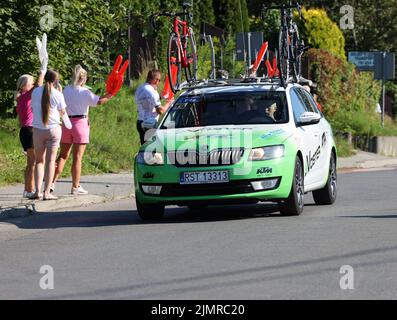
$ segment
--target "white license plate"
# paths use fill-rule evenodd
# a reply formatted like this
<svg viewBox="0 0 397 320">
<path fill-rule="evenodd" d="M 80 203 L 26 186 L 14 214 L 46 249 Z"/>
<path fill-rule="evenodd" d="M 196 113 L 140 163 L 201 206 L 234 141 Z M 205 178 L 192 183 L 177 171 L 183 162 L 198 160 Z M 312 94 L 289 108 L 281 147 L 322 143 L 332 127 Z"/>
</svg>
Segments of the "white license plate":
<svg viewBox="0 0 397 320">
<path fill-rule="evenodd" d="M 229 182 L 229 172 L 227 171 L 203 171 L 199 172 L 182 172 L 180 178 L 180 184 L 201 184 L 220 183 L 224 183 Z"/>
</svg>

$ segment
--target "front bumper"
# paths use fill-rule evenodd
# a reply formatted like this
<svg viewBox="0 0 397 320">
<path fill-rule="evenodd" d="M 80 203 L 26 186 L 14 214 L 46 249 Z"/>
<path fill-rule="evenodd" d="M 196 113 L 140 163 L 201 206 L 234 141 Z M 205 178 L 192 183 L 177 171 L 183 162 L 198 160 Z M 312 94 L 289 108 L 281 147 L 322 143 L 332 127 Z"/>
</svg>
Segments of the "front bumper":
<svg viewBox="0 0 397 320">
<path fill-rule="evenodd" d="M 135 163 L 134 178 L 136 199 L 143 204 L 187 205 L 194 204 L 251 203 L 262 201 L 267 201 L 278 200 L 287 198 L 290 192 L 292 183 L 295 160 L 295 156 L 285 156 L 278 159 L 251 162 L 243 161 L 234 165 L 227 166 L 205 167 L 187 167 L 183 168 L 172 165 L 155 166 L 139 165 Z M 229 183 L 223 183 L 192 185 L 181 185 L 179 180 L 181 172 L 208 171 L 214 170 L 229 170 Z M 278 178 L 278 183 L 272 190 L 260 191 L 255 191 L 250 182 Z M 151 185 L 162 186 L 162 192 L 158 195 L 153 195 L 145 194 L 141 185 Z"/>
</svg>

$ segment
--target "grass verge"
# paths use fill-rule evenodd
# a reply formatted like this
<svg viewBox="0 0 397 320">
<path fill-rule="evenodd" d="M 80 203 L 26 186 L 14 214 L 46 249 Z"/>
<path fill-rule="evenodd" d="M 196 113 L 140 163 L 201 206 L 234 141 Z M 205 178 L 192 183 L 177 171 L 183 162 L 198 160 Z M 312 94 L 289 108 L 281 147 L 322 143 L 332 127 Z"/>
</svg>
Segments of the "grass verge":
<svg viewBox="0 0 397 320">
<path fill-rule="evenodd" d="M 353 147 L 347 140 L 342 137 L 338 136 L 336 136 L 335 141 L 336 139 L 336 144 L 338 153 L 338 157 L 349 157 L 355 154 L 354 148 Z"/>
</svg>

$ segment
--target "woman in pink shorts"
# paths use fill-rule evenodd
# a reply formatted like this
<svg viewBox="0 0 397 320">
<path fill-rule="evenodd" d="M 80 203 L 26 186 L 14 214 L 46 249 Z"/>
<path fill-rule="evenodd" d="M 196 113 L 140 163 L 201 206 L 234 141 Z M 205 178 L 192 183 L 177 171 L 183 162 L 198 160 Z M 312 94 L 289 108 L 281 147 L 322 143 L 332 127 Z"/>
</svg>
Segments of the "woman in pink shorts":
<svg viewBox="0 0 397 320">
<path fill-rule="evenodd" d="M 67 106 L 67 112 L 73 127 L 69 129 L 62 125 L 62 133 L 60 154 L 57 160 L 57 166 L 53 182 L 51 186 L 51 191 L 55 190 L 55 184 L 57 180 L 62 173 L 66 162 L 69 157 L 73 146 L 72 183 L 71 194 L 80 195 L 89 193 L 80 185 L 81 168 L 82 166 L 82 160 L 86 147 L 89 142 L 90 124 L 88 116 L 89 108 L 106 103 L 112 96 L 110 94 L 100 97 L 91 92 L 85 85 L 87 78 L 87 72 L 78 64 L 74 69 L 73 75 L 71 81 L 71 85 L 65 87 L 63 92 Z"/>
</svg>

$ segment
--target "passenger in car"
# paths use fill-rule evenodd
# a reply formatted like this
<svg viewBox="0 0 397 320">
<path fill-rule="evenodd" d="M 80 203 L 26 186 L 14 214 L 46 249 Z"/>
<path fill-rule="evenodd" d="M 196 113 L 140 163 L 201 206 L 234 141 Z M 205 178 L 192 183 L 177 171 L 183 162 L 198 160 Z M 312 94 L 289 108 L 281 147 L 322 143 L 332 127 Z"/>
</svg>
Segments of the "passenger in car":
<svg viewBox="0 0 397 320">
<path fill-rule="evenodd" d="M 270 106 L 266 107 L 265 112 L 266 116 L 267 116 L 273 120 L 274 122 L 278 122 L 277 121 L 275 117 L 275 113 L 277 112 L 277 104 L 275 103 L 271 104 Z"/>
</svg>

